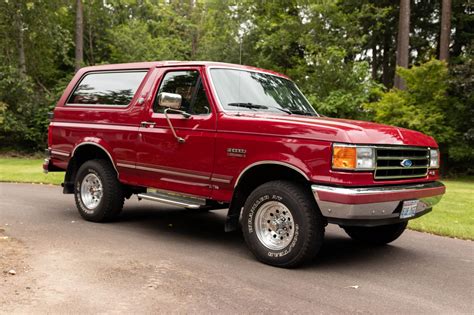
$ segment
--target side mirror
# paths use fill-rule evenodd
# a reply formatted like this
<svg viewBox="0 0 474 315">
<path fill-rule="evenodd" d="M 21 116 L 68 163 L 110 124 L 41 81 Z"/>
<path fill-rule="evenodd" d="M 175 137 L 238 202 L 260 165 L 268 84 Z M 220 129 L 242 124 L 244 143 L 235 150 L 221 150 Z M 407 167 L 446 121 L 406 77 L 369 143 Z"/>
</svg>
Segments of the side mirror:
<svg viewBox="0 0 474 315">
<path fill-rule="evenodd" d="M 181 109 L 182 97 L 180 94 L 177 94 L 171 93 L 163 92 L 158 95 L 158 102 L 159 106 L 177 110 Z"/>
</svg>

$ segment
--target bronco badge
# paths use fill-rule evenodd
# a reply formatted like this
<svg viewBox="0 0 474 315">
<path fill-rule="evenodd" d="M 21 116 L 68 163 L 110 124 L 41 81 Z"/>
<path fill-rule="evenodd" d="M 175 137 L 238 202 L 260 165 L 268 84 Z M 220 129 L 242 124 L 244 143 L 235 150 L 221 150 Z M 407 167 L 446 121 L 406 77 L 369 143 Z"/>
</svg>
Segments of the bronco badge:
<svg viewBox="0 0 474 315">
<path fill-rule="evenodd" d="M 246 155 L 246 151 L 245 149 L 235 148 L 228 148 L 227 151 L 227 155 L 230 157 L 245 157 Z"/>
</svg>

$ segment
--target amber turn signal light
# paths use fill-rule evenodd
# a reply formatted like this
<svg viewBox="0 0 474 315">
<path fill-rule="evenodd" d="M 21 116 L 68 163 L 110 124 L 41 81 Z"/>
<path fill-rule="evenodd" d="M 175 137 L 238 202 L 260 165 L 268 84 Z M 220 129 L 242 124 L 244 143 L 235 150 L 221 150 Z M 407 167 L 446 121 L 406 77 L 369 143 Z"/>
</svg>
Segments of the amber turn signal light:
<svg viewBox="0 0 474 315">
<path fill-rule="evenodd" d="M 338 146 L 334 146 L 333 149 L 333 154 L 332 167 L 336 169 L 356 169 L 357 152 L 355 147 Z"/>
</svg>

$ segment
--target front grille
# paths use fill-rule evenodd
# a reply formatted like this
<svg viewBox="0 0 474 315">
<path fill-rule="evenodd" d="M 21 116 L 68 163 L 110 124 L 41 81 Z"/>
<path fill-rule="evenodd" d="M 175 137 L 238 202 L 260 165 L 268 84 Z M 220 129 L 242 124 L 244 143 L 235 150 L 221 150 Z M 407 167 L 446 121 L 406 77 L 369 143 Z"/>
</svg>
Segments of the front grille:
<svg viewBox="0 0 474 315">
<path fill-rule="evenodd" d="M 391 180 L 409 178 L 418 178 L 427 176 L 429 164 L 429 148 L 403 147 L 381 147 L 376 149 L 376 167 L 374 177 L 377 180 Z M 402 161 L 409 160 L 412 162 L 412 166 L 402 166 Z"/>
</svg>

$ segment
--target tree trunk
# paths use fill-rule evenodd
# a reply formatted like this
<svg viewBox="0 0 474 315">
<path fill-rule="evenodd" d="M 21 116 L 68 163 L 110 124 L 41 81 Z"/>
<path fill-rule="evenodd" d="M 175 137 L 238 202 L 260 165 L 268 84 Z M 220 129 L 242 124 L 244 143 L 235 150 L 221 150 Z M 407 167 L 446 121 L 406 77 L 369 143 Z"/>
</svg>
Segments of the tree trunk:
<svg viewBox="0 0 474 315">
<path fill-rule="evenodd" d="M 400 7 L 399 26 L 398 31 L 397 46 L 396 65 L 400 67 L 408 68 L 409 54 L 409 43 L 410 21 L 410 0 L 400 0 Z M 395 75 L 394 86 L 399 89 L 404 89 L 406 88 L 405 84 L 401 78 L 397 75 Z"/>
<path fill-rule="evenodd" d="M 82 0 L 76 0 L 76 10 L 75 33 L 75 68 L 76 72 L 80 69 L 83 63 L 83 7 Z"/>
<path fill-rule="evenodd" d="M 90 61 L 90 65 L 95 65 L 94 51 L 93 44 L 93 40 L 92 27 L 89 23 L 88 33 L 89 37 L 89 45 Z"/>
<path fill-rule="evenodd" d="M 373 80 L 377 80 L 378 74 L 378 54 L 377 45 L 375 41 L 374 40 L 372 47 L 372 78 Z"/>
<path fill-rule="evenodd" d="M 465 19 L 464 16 L 467 15 L 465 12 L 467 8 L 464 7 L 469 5 L 465 4 L 461 1 L 454 1 L 452 8 L 452 15 L 453 19 L 454 25 L 453 29 L 455 30 L 452 38 L 453 42 L 450 57 L 455 58 L 459 57 L 462 53 L 462 50 L 466 43 L 467 36 L 462 35 L 469 33 L 466 28 L 469 28 L 469 24 L 464 22 Z"/>
<path fill-rule="evenodd" d="M 88 35 L 89 49 L 89 64 L 91 65 L 95 65 L 94 51 L 93 42 L 92 22 L 91 13 L 91 5 L 89 4 L 87 12 Z"/>
<path fill-rule="evenodd" d="M 391 88 L 393 82 L 392 81 L 393 77 L 391 69 L 390 59 L 392 40 L 392 32 L 391 28 L 387 25 L 385 25 L 383 43 L 382 64 L 382 82 L 386 88 Z"/>
<path fill-rule="evenodd" d="M 199 47 L 200 35 L 201 26 L 203 21 L 203 16 L 204 16 L 203 12 L 199 12 L 196 7 L 196 1 L 194 0 L 190 0 L 189 3 L 189 18 L 193 21 L 195 21 L 194 25 L 191 36 L 192 36 L 191 41 L 191 60 L 194 60 L 198 52 Z M 194 19 L 196 18 L 196 14 L 198 14 L 198 18 L 196 21 Z M 204 6 L 204 10 L 205 12 L 205 7 L 206 5 L 204 1 L 203 6 Z"/>
<path fill-rule="evenodd" d="M 451 0 L 442 0 L 441 28 L 439 47 L 439 59 L 447 61 L 449 56 L 450 37 L 451 27 Z"/>
<path fill-rule="evenodd" d="M 20 5 L 18 1 L 16 7 L 15 20 L 16 28 L 18 33 L 17 34 L 16 41 L 18 52 L 19 72 L 21 77 L 25 77 L 27 72 L 26 63 L 25 51 L 24 42 L 24 28 L 22 15 Z"/>
</svg>

